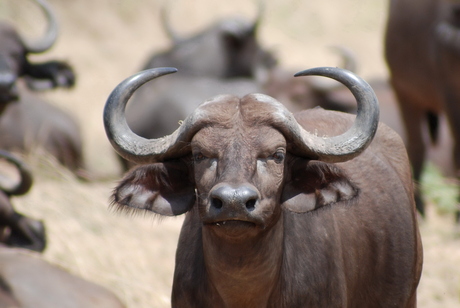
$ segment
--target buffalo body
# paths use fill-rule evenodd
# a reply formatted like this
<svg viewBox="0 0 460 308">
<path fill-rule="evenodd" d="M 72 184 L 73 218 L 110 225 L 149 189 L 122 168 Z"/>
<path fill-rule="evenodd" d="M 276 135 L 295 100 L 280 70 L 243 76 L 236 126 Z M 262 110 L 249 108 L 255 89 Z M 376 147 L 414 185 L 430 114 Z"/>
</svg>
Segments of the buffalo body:
<svg viewBox="0 0 460 308">
<path fill-rule="evenodd" d="M 110 141 L 117 151 L 126 158 L 144 164 L 130 171 L 114 190 L 112 203 L 122 210 L 148 210 L 163 216 L 186 214 L 177 249 L 172 298 L 172 307 L 416 307 L 416 290 L 421 273 L 422 253 L 418 229 L 410 168 L 404 145 L 400 137 L 384 124 L 378 124 L 378 109 L 375 95 L 368 85 L 348 71 L 328 68 L 304 71 L 300 75 L 317 74 L 336 77 L 354 93 L 359 105 L 357 117 L 318 108 L 293 114 L 275 99 L 262 94 L 252 94 L 240 98 L 229 95 L 220 95 L 201 104 L 172 134 L 156 139 L 144 139 L 133 133 L 124 121 L 124 105 L 134 91 L 146 81 L 175 71 L 171 69 L 158 69 L 140 73 L 126 80 L 117 87 L 109 98 L 104 113 L 105 126 Z"/>
<path fill-rule="evenodd" d="M 407 135 L 407 146 L 415 180 L 419 182 L 426 155 L 426 148 L 428 142 L 436 142 L 438 137 L 439 115 L 445 112 L 453 138 L 453 163 L 457 171 L 460 167 L 460 122 L 458 118 L 460 111 L 460 76 L 459 72 L 460 64 L 460 13 L 460 7 L 456 1 L 426 0 L 416 1 L 406 0 L 391 0 L 389 8 L 389 15 L 387 23 L 385 41 L 385 55 L 391 74 L 390 79 L 398 100 L 401 113 Z M 416 195 L 417 208 L 423 215 L 424 211 L 424 203 L 418 191 Z M 430 132 L 432 140 L 427 142 L 424 138 L 425 131 Z"/>
</svg>

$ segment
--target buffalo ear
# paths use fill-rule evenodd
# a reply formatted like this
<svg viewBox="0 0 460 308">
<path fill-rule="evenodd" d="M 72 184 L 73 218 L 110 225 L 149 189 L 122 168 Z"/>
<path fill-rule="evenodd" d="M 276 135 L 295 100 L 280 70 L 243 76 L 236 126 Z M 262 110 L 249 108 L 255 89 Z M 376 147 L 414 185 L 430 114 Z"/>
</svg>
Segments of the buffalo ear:
<svg viewBox="0 0 460 308">
<path fill-rule="evenodd" d="M 129 172 L 114 190 L 112 197 L 112 204 L 121 210 L 138 209 L 152 211 L 158 214 L 166 216 L 174 216 L 182 214 L 190 210 L 193 206 L 195 202 L 195 186 L 189 176 L 189 170 L 185 162 L 179 160 L 173 162 L 157 163 L 138 167 Z"/>
<path fill-rule="evenodd" d="M 297 159 L 289 166 L 289 178 L 284 187 L 281 201 L 283 206 L 292 212 L 301 213 L 312 211 L 325 206 L 353 199 L 359 192 L 358 188 L 354 185 L 340 168 L 334 165 L 317 161 L 310 161 L 302 159 Z"/>
</svg>

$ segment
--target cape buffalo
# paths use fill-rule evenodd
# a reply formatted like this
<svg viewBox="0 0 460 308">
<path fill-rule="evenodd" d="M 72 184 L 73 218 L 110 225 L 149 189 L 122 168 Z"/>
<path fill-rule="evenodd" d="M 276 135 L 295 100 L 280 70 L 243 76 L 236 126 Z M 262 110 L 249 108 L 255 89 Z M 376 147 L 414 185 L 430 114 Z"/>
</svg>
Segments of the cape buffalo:
<svg viewBox="0 0 460 308">
<path fill-rule="evenodd" d="M 460 167 L 460 122 L 458 118 L 460 114 L 460 13 L 460 6 L 458 1 L 424 0 L 417 1 L 409 0 L 391 0 L 385 38 L 385 55 L 391 74 L 391 83 L 396 93 L 408 138 L 408 152 L 412 167 L 415 180 L 419 182 L 425 159 L 426 145 L 423 136 L 424 129 L 428 127 L 432 137 L 432 141 L 436 141 L 437 136 L 438 116 L 443 110 L 447 117 L 454 140 L 453 150 L 454 164 L 457 171 Z M 417 209 L 424 215 L 424 204 L 419 192 L 416 192 L 416 199 Z"/>
<path fill-rule="evenodd" d="M 51 61 L 43 63 L 33 63 L 28 60 L 28 55 L 32 53 L 38 53 L 46 51 L 54 44 L 58 33 L 56 17 L 47 3 L 42 0 L 36 0 L 48 18 L 49 25 L 48 30 L 43 40 L 35 44 L 28 43 L 21 39 L 14 27 L 6 23 L 0 23 L 0 116 L 0 148 L 27 152 L 35 146 L 41 146 L 57 159 L 62 164 L 79 175 L 83 175 L 83 161 L 81 136 L 77 122 L 73 117 L 33 95 L 23 84 L 25 83 L 31 90 L 40 90 L 58 87 L 72 87 L 75 82 L 75 76 L 72 68 L 69 64 L 59 61 Z"/>
<path fill-rule="evenodd" d="M 38 148 L 41 148 L 57 159 L 57 161 L 82 178 L 86 177 L 83 149 L 83 142 L 79 124 L 75 118 L 70 114 L 52 105 L 33 93 L 21 84 L 18 86 L 20 90 L 20 97 L 18 102 L 8 105 L 0 119 L 0 148 L 11 151 L 17 151 L 23 153 L 29 153 Z"/>
<path fill-rule="evenodd" d="M 17 80 L 21 77 L 27 77 L 30 86 L 34 87 L 38 81 L 41 86 L 43 81 L 47 81 L 49 87 L 69 87 L 74 84 L 75 78 L 72 68 L 67 63 L 55 60 L 42 63 L 33 63 L 29 61 L 28 54 L 43 53 L 52 47 L 57 37 L 58 31 L 56 17 L 46 2 L 42 0 L 35 0 L 43 10 L 48 20 L 49 24 L 47 32 L 42 40 L 33 43 L 24 41 L 13 26 L 4 22 L 0 22 L 0 115 L 7 104 L 18 99 L 19 94 L 16 87 Z"/>
<path fill-rule="evenodd" d="M 240 98 L 230 95 L 220 95 L 206 101 L 187 117 L 176 131 L 169 135 L 155 139 L 142 138 L 132 132 L 126 122 L 124 110 L 129 97 L 144 83 L 159 76 L 175 72 L 173 68 L 158 68 L 142 72 L 122 82 L 108 98 L 104 111 L 104 123 L 108 138 L 118 153 L 127 159 L 143 165 L 131 170 L 113 191 L 113 204 L 121 210 L 147 210 L 163 216 L 186 214 L 178 244 L 172 294 L 172 307 L 416 307 L 416 288 L 421 274 L 422 254 L 413 196 L 413 187 L 407 155 L 401 138 L 385 125 L 378 123 L 378 102 L 371 88 L 361 79 L 349 71 L 333 68 L 320 68 L 304 71 L 297 75 L 321 75 L 333 78 L 344 84 L 352 91 L 359 105 L 356 120 L 353 115 L 316 108 L 292 114 L 277 100 L 262 94 L 251 94 Z"/>
<path fill-rule="evenodd" d="M 31 173 L 28 168 L 21 160 L 4 150 L 0 150 L 0 158 L 8 163 L 15 166 L 19 175 L 19 179 L 17 184 L 12 186 L 5 183 L 0 184 L 0 243 L 4 244 L 11 247 L 19 247 L 41 252 L 45 249 L 46 243 L 45 229 L 43 223 L 25 216 L 17 212 L 14 208 L 11 202 L 11 197 L 26 194 L 30 189 L 33 183 Z"/>
<path fill-rule="evenodd" d="M 253 78 L 261 70 L 269 69 L 275 65 L 276 61 L 273 55 L 261 47 L 257 39 L 257 32 L 263 9 L 260 5 L 259 11 L 255 21 L 251 22 L 241 18 L 234 17 L 221 20 L 199 33 L 188 38 L 181 38 L 172 28 L 167 21 L 163 10 L 163 26 L 172 39 L 173 43 L 172 47 L 166 51 L 155 54 L 149 58 L 143 69 L 165 66 L 173 66 L 181 70 L 182 74 L 202 77 L 219 78 L 248 77 Z"/>
</svg>

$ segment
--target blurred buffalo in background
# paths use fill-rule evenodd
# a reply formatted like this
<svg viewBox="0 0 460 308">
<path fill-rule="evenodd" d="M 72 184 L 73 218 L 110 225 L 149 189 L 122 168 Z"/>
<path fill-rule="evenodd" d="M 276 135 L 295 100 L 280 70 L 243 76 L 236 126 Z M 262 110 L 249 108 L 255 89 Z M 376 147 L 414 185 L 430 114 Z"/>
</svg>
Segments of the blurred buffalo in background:
<svg viewBox="0 0 460 308">
<path fill-rule="evenodd" d="M 258 8 L 258 13 L 255 19 L 250 21 L 241 17 L 230 17 L 219 21 L 191 37 L 183 38 L 175 31 L 168 21 L 166 7 L 163 8 L 161 18 L 163 27 L 171 40 L 173 45 L 168 49 L 152 55 L 143 66 L 142 69 L 168 66 L 177 68 L 181 73 L 193 76 L 216 78 L 237 78 L 242 77 L 255 78 L 258 73 L 275 66 L 277 61 L 270 52 L 262 48 L 257 38 L 257 32 L 260 25 L 264 9 L 261 3 Z"/>
<path fill-rule="evenodd" d="M 42 0 L 34 1 L 41 7 L 46 16 L 48 23 L 48 28 L 44 38 L 38 42 L 32 43 L 24 41 L 13 26 L 4 22 L 0 22 L 0 110 L 3 114 L 0 118 L 0 148 L 14 151 L 27 152 L 37 147 L 41 147 L 55 157 L 62 164 L 74 172 L 81 173 L 84 165 L 80 129 L 75 119 L 69 114 L 55 107 L 30 92 L 24 84 L 32 90 L 43 90 L 61 87 L 68 88 L 73 86 L 75 82 L 75 75 L 73 69 L 68 63 L 55 60 L 42 63 L 34 63 L 29 60 L 28 55 L 45 52 L 51 48 L 57 39 L 58 29 L 56 17 L 47 3 Z"/>
<path fill-rule="evenodd" d="M 444 111 L 453 137 L 453 163 L 457 171 L 460 167 L 460 30 L 460 5 L 459 1 L 423 0 L 391 0 L 389 6 L 389 14 L 387 22 L 385 40 L 385 52 L 386 60 L 390 70 L 390 81 L 395 91 L 407 135 L 407 147 L 413 170 L 415 181 L 419 182 L 426 157 L 427 143 L 436 143 L 439 138 L 439 116 Z M 418 189 L 416 193 L 416 202 L 418 211 L 424 216 L 425 210 L 423 199 Z M 424 138 L 428 131 L 430 139 Z"/>
<path fill-rule="evenodd" d="M 43 149 L 52 156 L 56 158 L 57 161 L 82 178 L 86 178 L 86 175 L 83 152 L 83 142 L 80 127 L 75 117 L 61 109 L 43 100 L 21 84 L 19 85 L 21 96 L 19 101 L 7 107 L 0 119 L 0 148 L 12 151 L 16 151 L 24 153 L 33 153 L 37 150 Z"/>
<path fill-rule="evenodd" d="M 0 149 L 0 166 L 2 171 L 0 178 L 0 307 L 43 308 L 53 307 L 72 308 L 86 307 L 91 308 L 121 308 L 125 307 L 115 295 L 103 287 L 83 279 L 70 273 L 64 269 L 45 261 L 38 255 L 34 255 L 29 251 L 43 252 L 46 245 L 46 236 L 43 222 L 28 217 L 16 211 L 11 202 L 11 197 L 26 194 L 31 189 L 33 182 L 31 173 L 27 166 L 17 157 L 6 151 Z"/>
<path fill-rule="evenodd" d="M 373 78 L 368 81 L 379 100 L 380 112 L 380 121 L 388 125 L 400 135 L 406 145 L 409 141 L 408 136 L 405 130 L 403 120 L 393 88 L 386 78 Z M 431 144 L 425 149 L 427 160 L 434 164 L 445 176 L 452 176 L 455 174 L 451 154 L 453 140 L 444 114 L 439 114 L 439 136 L 436 144 Z M 325 94 L 325 104 L 332 109 L 345 111 L 351 113 L 356 113 L 356 107 L 354 102 L 354 98 L 345 87 L 333 89 Z M 429 138 L 428 133 L 425 131 L 425 141 Z"/>
<path fill-rule="evenodd" d="M 74 85 L 75 77 L 72 69 L 69 64 L 64 62 L 55 60 L 42 63 L 33 63 L 27 58 L 31 54 L 42 53 L 50 49 L 56 41 L 58 33 L 58 27 L 56 18 L 51 9 L 43 0 L 35 0 L 39 4 L 46 16 L 48 21 L 48 28 L 46 33 L 41 40 L 33 43 L 22 39 L 14 26 L 4 22 L 0 22 L 0 105 L 3 110 L 8 103 L 18 100 L 19 94 L 16 84 L 19 78 L 27 78 L 30 87 L 42 87 L 46 84 L 49 88 L 64 87 L 70 87 Z"/>
</svg>

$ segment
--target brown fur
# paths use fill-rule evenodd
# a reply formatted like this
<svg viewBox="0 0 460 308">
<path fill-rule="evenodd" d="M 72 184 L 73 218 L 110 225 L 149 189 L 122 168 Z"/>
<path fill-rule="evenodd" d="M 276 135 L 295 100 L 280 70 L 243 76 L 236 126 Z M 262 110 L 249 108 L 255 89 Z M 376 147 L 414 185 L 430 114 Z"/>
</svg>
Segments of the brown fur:
<svg viewBox="0 0 460 308">
<path fill-rule="evenodd" d="M 161 162 L 140 167 L 130 172 L 114 191 L 113 199 L 117 206 L 145 209 L 164 215 L 187 213 L 177 249 L 172 299 L 173 307 L 409 307 L 416 307 L 416 288 L 420 278 L 422 261 L 421 246 L 416 219 L 411 178 L 407 156 L 401 139 L 385 125 L 381 125 L 373 142 L 360 156 L 344 163 L 328 164 L 292 155 L 287 138 L 270 124 L 270 114 L 257 109 L 254 101 L 243 98 L 241 102 L 233 101 L 219 114 L 225 125 L 210 125 L 195 133 L 190 146 L 192 161 L 188 155 L 181 160 Z M 334 136 L 344 131 L 352 124 L 352 116 L 318 109 L 298 113 L 295 118 L 306 129 L 321 135 Z M 174 170 L 166 186 L 161 179 L 167 174 L 166 170 Z M 171 194 L 170 185 L 180 187 L 178 196 Z M 177 171 L 182 177 L 174 177 Z"/>
<path fill-rule="evenodd" d="M 427 146 L 423 137 L 424 130 L 426 127 L 427 115 L 436 116 L 445 111 L 454 140 L 453 158 L 456 171 L 460 168 L 460 122 L 458 118 L 460 108 L 458 102 L 460 98 L 460 57 L 458 39 L 460 34 L 459 23 L 459 5 L 454 1 L 428 0 L 415 1 L 409 0 L 391 0 L 390 5 L 385 40 L 385 55 L 391 74 L 391 83 L 394 88 L 399 104 L 407 135 L 409 157 L 411 162 L 415 180 L 419 181 L 423 167 Z M 423 215 L 424 211 L 424 203 L 418 191 L 416 195 L 417 208 Z M 451 31 L 445 31 L 449 26 Z"/>
</svg>

